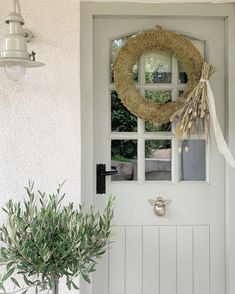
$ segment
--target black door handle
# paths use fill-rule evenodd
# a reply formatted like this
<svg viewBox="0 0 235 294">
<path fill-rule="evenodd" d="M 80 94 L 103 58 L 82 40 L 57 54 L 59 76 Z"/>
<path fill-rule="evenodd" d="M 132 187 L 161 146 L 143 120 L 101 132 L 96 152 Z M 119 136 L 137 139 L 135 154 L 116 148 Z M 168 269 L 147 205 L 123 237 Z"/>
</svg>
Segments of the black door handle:
<svg viewBox="0 0 235 294">
<path fill-rule="evenodd" d="M 111 176 L 117 174 L 118 172 L 114 166 L 110 167 L 113 169 L 110 171 L 106 171 L 106 165 L 104 164 L 97 164 L 96 167 L 96 193 L 99 194 L 105 194 L 106 192 L 106 176 Z"/>
</svg>

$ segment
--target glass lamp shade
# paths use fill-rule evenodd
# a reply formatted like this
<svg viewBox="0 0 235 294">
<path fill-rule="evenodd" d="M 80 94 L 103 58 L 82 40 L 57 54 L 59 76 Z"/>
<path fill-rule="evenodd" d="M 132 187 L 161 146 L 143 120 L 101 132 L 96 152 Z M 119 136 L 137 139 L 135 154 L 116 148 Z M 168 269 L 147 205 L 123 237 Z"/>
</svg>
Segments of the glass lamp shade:
<svg viewBox="0 0 235 294">
<path fill-rule="evenodd" d="M 21 80 L 25 75 L 27 69 L 27 65 L 24 63 L 20 62 L 20 63 L 12 61 L 12 62 L 10 61 L 5 63 L 4 69 L 7 76 L 10 80 L 17 81 Z"/>
</svg>

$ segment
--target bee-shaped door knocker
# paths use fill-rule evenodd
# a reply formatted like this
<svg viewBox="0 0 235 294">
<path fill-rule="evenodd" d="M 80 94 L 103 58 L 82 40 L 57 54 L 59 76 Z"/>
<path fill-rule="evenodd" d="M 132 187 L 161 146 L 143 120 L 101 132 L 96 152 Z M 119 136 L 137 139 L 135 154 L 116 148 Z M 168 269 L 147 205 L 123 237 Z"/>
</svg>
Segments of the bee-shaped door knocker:
<svg viewBox="0 0 235 294">
<path fill-rule="evenodd" d="M 150 204 L 154 206 L 154 213 L 158 216 L 164 216 L 166 213 L 166 206 L 168 206 L 171 202 L 171 200 L 165 200 L 161 197 L 158 197 L 156 200 L 152 199 L 150 199 L 148 200 Z"/>
</svg>

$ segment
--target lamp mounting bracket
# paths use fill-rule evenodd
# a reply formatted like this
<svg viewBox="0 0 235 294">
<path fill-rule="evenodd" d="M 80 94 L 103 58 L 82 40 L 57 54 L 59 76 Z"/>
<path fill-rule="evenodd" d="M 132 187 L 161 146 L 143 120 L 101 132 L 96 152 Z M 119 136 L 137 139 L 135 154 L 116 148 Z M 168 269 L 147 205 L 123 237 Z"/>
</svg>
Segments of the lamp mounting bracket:
<svg viewBox="0 0 235 294">
<path fill-rule="evenodd" d="M 32 41 L 33 37 L 33 34 L 31 30 L 27 29 L 23 29 L 23 35 L 26 39 L 26 40 L 28 43 Z"/>
</svg>

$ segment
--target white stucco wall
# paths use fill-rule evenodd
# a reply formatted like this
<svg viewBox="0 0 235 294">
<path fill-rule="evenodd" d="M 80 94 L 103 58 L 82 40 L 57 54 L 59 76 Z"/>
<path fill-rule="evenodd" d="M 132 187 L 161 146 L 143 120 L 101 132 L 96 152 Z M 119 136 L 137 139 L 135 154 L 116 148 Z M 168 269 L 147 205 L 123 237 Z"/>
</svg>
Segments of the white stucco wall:
<svg viewBox="0 0 235 294">
<path fill-rule="evenodd" d="M 47 190 L 51 190 L 64 180 L 68 179 L 65 188 L 71 200 L 79 201 L 80 173 L 80 133 L 79 110 L 79 1 L 59 0 L 43 0 L 37 1 L 21 0 L 22 12 L 27 27 L 33 31 L 35 37 L 29 47 L 37 53 L 36 58 L 46 64 L 44 68 L 28 70 L 26 77 L 21 82 L 13 82 L 7 79 L 2 69 L 0 72 L 0 207 L 9 196 L 20 197 L 22 193 L 22 188 L 30 178 L 35 180 L 38 187 Z M 12 11 L 12 1 L 6 0 L 0 0 L 0 38 L 4 37 L 2 32 L 7 31 L 8 27 L 4 22 L 5 17 Z"/>
<path fill-rule="evenodd" d="M 22 199 L 23 189 L 29 178 L 35 180 L 37 188 L 48 191 L 55 190 L 58 184 L 67 179 L 64 189 L 67 193 L 67 200 L 79 203 L 80 199 L 80 124 L 79 53 L 79 1 L 59 0 L 43 0 L 37 1 L 21 0 L 22 13 L 27 27 L 33 31 L 35 38 L 28 47 L 36 52 L 38 61 L 43 61 L 47 65 L 43 68 L 28 70 L 26 77 L 21 82 L 12 82 L 6 78 L 4 71 L 0 69 L 0 208 L 11 197 L 18 200 Z M 0 40 L 8 28 L 4 21 L 8 13 L 12 11 L 12 1 L 6 0 L 0 0 Z M 3 216 L 0 210 L 0 220 Z M 64 289 L 60 293 L 67 293 Z"/>
</svg>

